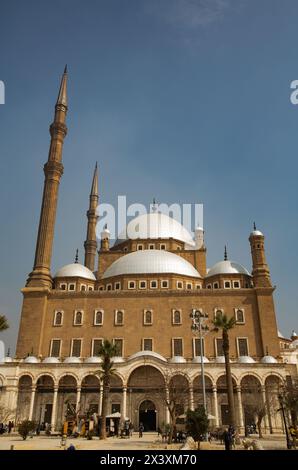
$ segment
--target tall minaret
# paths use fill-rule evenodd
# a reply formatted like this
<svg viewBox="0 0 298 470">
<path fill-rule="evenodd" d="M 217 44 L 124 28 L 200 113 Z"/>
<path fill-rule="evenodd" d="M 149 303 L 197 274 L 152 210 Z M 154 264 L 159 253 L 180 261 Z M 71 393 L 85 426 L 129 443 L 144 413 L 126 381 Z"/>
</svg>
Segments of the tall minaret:
<svg viewBox="0 0 298 470">
<path fill-rule="evenodd" d="M 33 270 L 29 275 L 27 282 L 27 286 L 38 287 L 51 287 L 52 281 L 50 272 L 52 249 L 54 234 L 59 185 L 61 177 L 63 173 L 62 156 L 62 152 L 64 139 L 67 133 L 67 128 L 65 123 L 67 110 L 67 67 L 65 67 L 55 108 L 54 120 L 50 127 L 51 142 L 49 151 L 48 160 L 44 167 L 45 178 L 37 241 L 36 246 L 34 265 Z"/>
<path fill-rule="evenodd" d="M 97 163 L 96 163 L 89 200 L 89 209 L 87 212 L 88 223 L 87 226 L 87 236 L 86 240 L 84 244 L 85 250 L 85 258 L 84 265 L 90 269 L 93 272 L 95 268 L 95 259 L 97 247 L 96 234 L 96 227 L 97 219 L 96 210 L 98 203 L 99 198 L 98 191 L 98 172 Z"/>
<path fill-rule="evenodd" d="M 256 226 L 254 222 L 253 230 L 250 235 L 249 239 L 251 247 L 252 261 L 252 274 L 255 287 L 271 287 L 270 271 L 266 261 L 264 243 L 264 237 L 263 233 L 256 229 Z"/>
</svg>

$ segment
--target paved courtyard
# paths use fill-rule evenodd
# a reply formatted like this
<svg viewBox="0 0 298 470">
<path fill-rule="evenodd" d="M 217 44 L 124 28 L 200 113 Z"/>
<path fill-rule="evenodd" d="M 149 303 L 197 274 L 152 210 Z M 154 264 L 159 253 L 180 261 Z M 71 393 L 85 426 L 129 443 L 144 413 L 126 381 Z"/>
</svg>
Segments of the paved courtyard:
<svg viewBox="0 0 298 470">
<path fill-rule="evenodd" d="M 67 448 L 70 444 L 74 444 L 77 450 L 137 450 L 180 449 L 181 444 L 176 444 L 168 445 L 161 442 L 161 438 L 158 438 L 157 433 L 144 433 L 143 438 L 138 438 L 138 433 L 134 433 L 132 437 L 128 439 L 124 439 L 112 437 L 104 441 L 100 440 L 96 437 L 91 440 L 85 438 L 67 439 L 66 446 Z M 65 450 L 61 445 L 61 438 L 55 436 L 51 437 L 45 436 L 35 436 L 24 441 L 19 435 L 15 434 L 8 436 L 0 436 L 0 450 L 10 450 L 12 445 L 15 450 Z M 285 435 L 267 435 L 261 441 L 262 445 L 265 450 L 286 450 L 286 442 Z M 212 444 L 206 443 L 202 443 L 202 449 L 211 450 L 224 450 L 224 446 L 215 440 Z M 237 445 L 235 450 L 243 450 L 243 445 Z M 257 439 L 257 436 L 250 436 L 250 438 Z"/>
</svg>

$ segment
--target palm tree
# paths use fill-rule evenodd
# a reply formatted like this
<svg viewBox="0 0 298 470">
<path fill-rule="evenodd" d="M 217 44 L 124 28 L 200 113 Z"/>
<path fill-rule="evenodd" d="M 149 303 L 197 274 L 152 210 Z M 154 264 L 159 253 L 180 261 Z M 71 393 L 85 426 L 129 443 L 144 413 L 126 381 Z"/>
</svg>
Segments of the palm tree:
<svg viewBox="0 0 298 470">
<path fill-rule="evenodd" d="M 99 350 L 99 354 L 102 359 L 102 363 L 101 368 L 97 373 L 100 377 L 103 384 L 103 394 L 102 405 L 101 420 L 100 439 L 106 439 L 106 417 L 108 413 L 108 401 L 110 386 L 110 380 L 115 371 L 113 368 L 114 363 L 111 359 L 119 353 L 117 346 L 108 340 L 104 340 Z"/>
<path fill-rule="evenodd" d="M 223 348 L 223 352 L 225 359 L 226 379 L 227 385 L 227 389 L 229 412 L 229 417 L 230 425 L 236 427 L 235 410 L 234 406 L 233 385 L 230 365 L 229 348 L 229 332 L 235 325 L 236 321 L 234 317 L 229 318 L 224 314 L 222 312 L 218 312 L 213 323 L 214 326 L 213 331 L 222 331 Z"/>
<path fill-rule="evenodd" d="M 5 330 L 9 328 L 9 325 L 7 319 L 4 315 L 0 315 L 0 332 Z"/>
</svg>

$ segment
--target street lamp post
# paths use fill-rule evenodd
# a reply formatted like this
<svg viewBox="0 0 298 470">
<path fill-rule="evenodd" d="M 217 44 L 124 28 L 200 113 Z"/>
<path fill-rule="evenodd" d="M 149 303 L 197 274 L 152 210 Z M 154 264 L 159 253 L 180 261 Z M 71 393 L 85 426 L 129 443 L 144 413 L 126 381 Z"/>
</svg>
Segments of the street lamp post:
<svg viewBox="0 0 298 470">
<path fill-rule="evenodd" d="M 203 338 L 208 333 L 209 327 L 205 324 L 208 318 L 208 314 L 203 312 L 199 310 L 193 309 L 190 315 L 192 322 L 191 329 L 193 333 L 199 335 L 200 345 L 200 352 L 201 374 L 202 385 L 203 399 L 203 406 L 207 416 L 207 408 L 206 393 L 205 386 L 204 365 L 203 342 Z M 206 438 L 207 441 L 207 435 Z"/>
</svg>

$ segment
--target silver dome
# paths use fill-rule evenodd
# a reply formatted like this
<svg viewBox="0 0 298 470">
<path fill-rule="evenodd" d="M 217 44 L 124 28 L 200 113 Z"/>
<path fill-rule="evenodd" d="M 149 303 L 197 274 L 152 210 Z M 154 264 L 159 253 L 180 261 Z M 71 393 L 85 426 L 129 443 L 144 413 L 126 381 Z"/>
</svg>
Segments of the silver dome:
<svg viewBox="0 0 298 470">
<path fill-rule="evenodd" d="M 75 356 L 71 357 L 67 357 L 64 361 L 64 363 L 81 363 L 81 361 L 79 357 L 74 357 Z"/>
<path fill-rule="evenodd" d="M 87 358 L 86 358 L 84 362 L 87 363 L 101 363 L 102 361 L 101 357 L 95 356 L 91 356 Z"/>
<path fill-rule="evenodd" d="M 47 357 L 41 362 L 45 363 L 49 363 L 51 364 L 56 363 L 60 363 L 60 360 L 56 357 Z"/>
<path fill-rule="evenodd" d="M 168 362 L 173 363 L 186 363 L 186 359 L 184 357 L 180 356 L 174 356 L 168 360 L 170 361 Z"/>
<path fill-rule="evenodd" d="M 151 351 L 140 351 L 132 355 L 128 358 L 128 360 L 132 360 L 137 358 L 146 356 L 150 356 L 163 361 L 166 361 L 166 359 L 161 355 L 155 352 Z"/>
<path fill-rule="evenodd" d="M 195 356 L 192 361 L 194 363 L 201 363 L 201 357 L 199 356 Z M 203 363 L 208 363 L 210 362 L 208 358 L 204 356 L 203 357 Z"/>
<path fill-rule="evenodd" d="M 248 356 L 240 356 L 237 358 L 237 362 L 240 363 L 246 363 L 244 364 L 251 363 L 255 363 L 255 361 L 252 357 Z"/>
<path fill-rule="evenodd" d="M 263 236 L 263 233 L 261 231 L 257 230 L 253 230 L 250 235 L 251 236 Z"/>
<path fill-rule="evenodd" d="M 158 212 L 152 212 L 154 213 L 143 214 L 130 221 L 125 228 L 119 235 L 115 243 L 117 245 L 128 239 L 168 239 L 173 238 L 183 242 L 194 247 L 194 242 L 192 237 L 185 227 L 182 226 L 179 222 L 165 214 Z"/>
<path fill-rule="evenodd" d="M 103 278 L 107 278 L 121 275 L 130 274 L 178 274 L 193 277 L 201 277 L 198 271 L 190 263 L 180 256 L 164 250 L 143 250 L 139 251 L 136 251 L 120 257 L 120 258 L 113 262 L 111 266 L 103 273 Z"/>
<path fill-rule="evenodd" d="M 273 356 L 267 355 L 263 357 L 260 362 L 264 364 L 268 364 L 277 363 L 277 361 Z"/>
<path fill-rule="evenodd" d="M 38 363 L 40 362 L 39 359 L 34 356 L 27 356 L 24 361 L 26 363 Z"/>
<path fill-rule="evenodd" d="M 67 277 L 78 277 L 95 281 L 96 279 L 94 275 L 91 270 L 90 270 L 86 267 L 78 263 L 74 263 L 67 265 L 58 270 L 54 277 L 56 278 Z"/>
<path fill-rule="evenodd" d="M 240 264 L 229 260 L 225 260 L 217 263 L 211 268 L 209 269 L 207 274 L 206 277 L 209 277 L 220 274 L 244 274 L 250 276 L 250 274 L 245 267 L 244 267 Z"/>
</svg>

